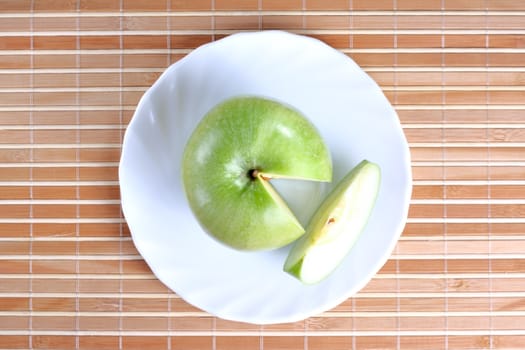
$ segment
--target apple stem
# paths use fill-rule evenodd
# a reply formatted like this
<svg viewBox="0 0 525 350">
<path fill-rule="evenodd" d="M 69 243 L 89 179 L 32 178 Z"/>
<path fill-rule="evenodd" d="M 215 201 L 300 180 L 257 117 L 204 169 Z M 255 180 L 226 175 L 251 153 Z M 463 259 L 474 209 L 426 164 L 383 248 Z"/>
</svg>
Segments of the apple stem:
<svg viewBox="0 0 525 350">
<path fill-rule="evenodd" d="M 272 178 L 271 177 L 263 175 L 258 169 L 250 169 L 248 172 L 248 176 L 252 181 L 259 177 L 263 180 L 268 181 Z"/>
<path fill-rule="evenodd" d="M 254 180 L 258 177 L 259 173 L 260 172 L 256 169 L 250 169 L 248 172 L 248 176 L 253 180 Z"/>
</svg>

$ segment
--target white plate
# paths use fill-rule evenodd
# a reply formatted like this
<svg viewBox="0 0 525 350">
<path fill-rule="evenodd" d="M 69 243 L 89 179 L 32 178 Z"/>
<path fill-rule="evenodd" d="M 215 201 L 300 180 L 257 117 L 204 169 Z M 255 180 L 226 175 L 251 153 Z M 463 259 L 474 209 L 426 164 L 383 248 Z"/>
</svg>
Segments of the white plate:
<svg viewBox="0 0 525 350">
<path fill-rule="evenodd" d="M 395 112 L 376 83 L 349 58 L 318 40 L 279 31 L 267 31 L 254 33 L 240 33 L 200 47 L 167 69 L 142 98 L 125 135 L 119 172 L 123 210 L 137 248 L 157 277 L 185 300 L 197 307 L 224 319 L 260 324 L 279 323 L 297 321 L 333 308 L 363 287 L 386 262 L 405 224 L 411 192 L 411 172 L 408 146 Z M 379 198 L 366 230 L 344 262 L 331 276 L 318 285 L 305 286 L 281 270 L 289 247 L 267 252 L 249 253 L 235 251 L 220 244 L 203 232 L 189 209 L 182 187 L 180 172 L 181 157 L 188 137 L 204 114 L 218 102 L 236 95 L 260 95 L 283 101 L 302 111 L 316 126 L 331 150 L 334 164 L 334 183 L 364 158 L 381 165 L 383 176 Z M 331 185 L 287 181 L 275 185 L 304 224 Z"/>
</svg>

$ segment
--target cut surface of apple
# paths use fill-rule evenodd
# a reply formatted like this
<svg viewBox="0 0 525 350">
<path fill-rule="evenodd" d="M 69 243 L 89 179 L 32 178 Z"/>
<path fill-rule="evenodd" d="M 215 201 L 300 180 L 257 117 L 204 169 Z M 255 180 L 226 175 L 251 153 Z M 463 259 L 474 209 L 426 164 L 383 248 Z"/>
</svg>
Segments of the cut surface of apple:
<svg viewBox="0 0 525 350">
<path fill-rule="evenodd" d="M 317 130 L 301 113 L 279 102 L 264 98 L 247 96 L 231 98 L 219 104 L 207 113 L 191 135 L 183 154 L 182 169 L 183 184 L 190 208 L 203 229 L 222 243 L 239 250 L 261 250 L 279 248 L 295 240 L 304 233 L 304 229 L 270 183 L 271 178 L 286 178 L 319 181 L 331 181 L 332 165 L 329 151 Z"/>
<path fill-rule="evenodd" d="M 299 238 L 291 250 L 284 265 L 284 270 L 308 285 L 319 282 L 332 273 L 340 264 L 349 252 L 365 227 L 375 204 L 381 181 L 381 174 L 379 166 L 364 159 L 344 177 L 329 194 L 312 217 L 303 236 Z"/>
</svg>

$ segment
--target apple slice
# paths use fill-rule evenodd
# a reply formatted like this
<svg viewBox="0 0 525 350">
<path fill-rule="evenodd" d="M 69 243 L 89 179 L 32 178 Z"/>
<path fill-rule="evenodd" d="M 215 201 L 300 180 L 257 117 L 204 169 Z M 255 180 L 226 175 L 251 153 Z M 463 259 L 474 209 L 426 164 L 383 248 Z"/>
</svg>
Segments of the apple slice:
<svg viewBox="0 0 525 350">
<path fill-rule="evenodd" d="M 342 179 L 323 202 L 312 217 L 303 236 L 299 238 L 291 250 L 284 265 L 284 270 L 308 285 L 319 282 L 332 273 L 340 264 L 349 252 L 365 227 L 376 201 L 380 186 L 381 175 L 379 166 L 364 159 Z"/>
<path fill-rule="evenodd" d="M 316 181 L 331 181 L 332 165 L 329 151 L 315 127 L 299 112 L 279 102 L 260 97 L 235 97 L 222 102 L 207 113 L 191 135 L 184 151 L 182 165 L 182 178 L 189 205 L 201 227 L 212 236 L 230 247 L 241 250 L 258 250 L 279 248 L 295 240 L 304 233 L 304 229 L 270 183 L 271 178 L 292 178 Z"/>
</svg>

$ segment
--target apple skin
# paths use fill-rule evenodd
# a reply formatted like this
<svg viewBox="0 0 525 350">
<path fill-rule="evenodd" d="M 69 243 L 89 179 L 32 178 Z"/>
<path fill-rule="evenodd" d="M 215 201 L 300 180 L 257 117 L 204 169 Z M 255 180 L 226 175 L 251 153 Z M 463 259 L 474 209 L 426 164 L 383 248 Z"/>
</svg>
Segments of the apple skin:
<svg viewBox="0 0 525 350">
<path fill-rule="evenodd" d="M 348 254 L 363 231 L 374 207 L 379 192 L 381 180 L 381 170 L 377 164 L 363 160 L 346 175 L 335 187 L 321 204 L 311 219 L 307 226 L 305 234 L 297 240 L 290 251 L 283 268 L 287 272 L 306 284 L 315 284 L 327 277 L 337 268 Z"/>
<path fill-rule="evenodd" d="M 329 150 L 315 127 L 298 111 L 279 102 L 264 98 L 247 96 L 232 98 L 222 102 L 207 113 L 191 135 L 184 151 L 182 165 L 182 179 L 188 203 L 198 222 L 205 231 L 224 244 L 238 250 L 267 250 L 281 247 L 295 240 L 304 233 L 304 229 L 268 181 L 272 178 L 294 178 L 317 181 L 332 181 L 332 165 Z"/>
</svg>

